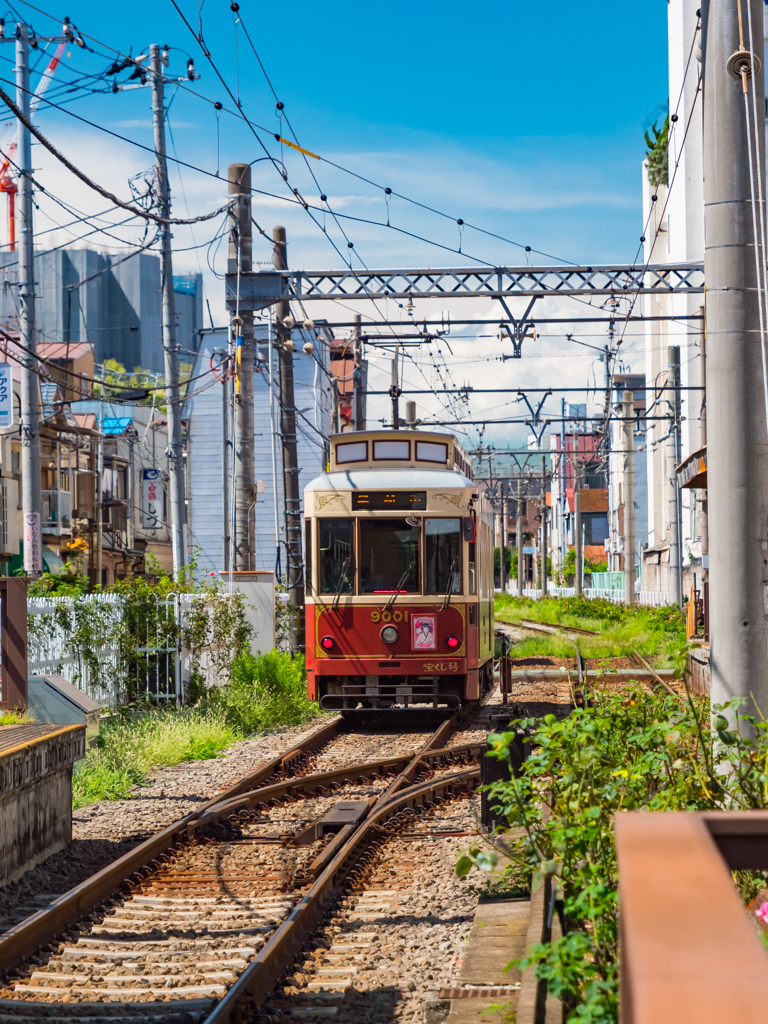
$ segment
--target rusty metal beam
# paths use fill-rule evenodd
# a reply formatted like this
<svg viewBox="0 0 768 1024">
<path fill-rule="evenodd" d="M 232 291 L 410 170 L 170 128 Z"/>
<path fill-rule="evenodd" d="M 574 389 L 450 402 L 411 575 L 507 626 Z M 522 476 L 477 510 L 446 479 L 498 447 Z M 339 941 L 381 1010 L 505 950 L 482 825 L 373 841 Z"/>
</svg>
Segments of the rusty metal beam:
<svg viewBox="0 0 768 1024">
<path fill-rule="evenodd" d="M 2 707 L 14 710 L 28 708 L 27 684 L 28 680 L 27 649 L 27 578 L 7 577 L 0 579 L 0 669 L 2 676 Z"/>
<path fill-rule="evenodd" d="M 625 812 L 615 817 L 619 881 L 621 969 L 620 990 L 622 1024 L 680 1024 L 683 1020 L 704 1024 L 763 1024 L 768 1017 L 768 963 L 761 941 L 732 881 L 730 869 L 768 867 L 768 811 L 742 812 L 671 813 Z"/>
</svg>

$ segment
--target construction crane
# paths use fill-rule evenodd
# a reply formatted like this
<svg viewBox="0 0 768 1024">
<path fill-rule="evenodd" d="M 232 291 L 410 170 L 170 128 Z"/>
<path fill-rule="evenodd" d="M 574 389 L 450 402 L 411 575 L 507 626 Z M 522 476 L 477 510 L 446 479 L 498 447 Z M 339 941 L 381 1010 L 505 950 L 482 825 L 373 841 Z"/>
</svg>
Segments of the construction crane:
<svg viewBox="0 0 768 1024">
<path fill-rule="evenodd" d="M 10 169 L 17 143 L 14 139 L 0 166 L 0 191 L 8 196 L 8 245 L 9 251 L 14 252 L 16 248 L 15 221 L 15 199 L 18 189 L 15 179 L 10 175 Z M 36 90 L 30 102 L 30 114 L 34 116 L 59 64 L 61 57 L 68 43 L 64 41 L 59 43 L 50 62 L 41 77 Z"/>
</svg>

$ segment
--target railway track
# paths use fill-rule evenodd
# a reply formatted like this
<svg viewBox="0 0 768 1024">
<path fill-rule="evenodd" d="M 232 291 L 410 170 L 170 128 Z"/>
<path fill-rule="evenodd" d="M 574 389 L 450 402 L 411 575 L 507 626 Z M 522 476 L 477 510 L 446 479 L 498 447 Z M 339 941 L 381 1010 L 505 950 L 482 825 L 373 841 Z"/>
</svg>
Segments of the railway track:
<svg viewBox="0 0 768 1024">
<path fill-rule="evenodd" d="M 347 728 L 339 719 L 325 725 L 288 752 L 278 756 L 0 936 L 0 969 L 3 973 L 0 1021 L 46 1020 L 170 1024 L 249 1020 L 345 887 L 359 883 L 379 847 L 425 808 L 467 795 L 479 780 L 478 760 L 483 740 L 461 744 L 459 730 L 469 724 L 461 713 L 440 725 L 417 752 L 361 761 L 310 774 L 314 759 Z"/>
</svg>

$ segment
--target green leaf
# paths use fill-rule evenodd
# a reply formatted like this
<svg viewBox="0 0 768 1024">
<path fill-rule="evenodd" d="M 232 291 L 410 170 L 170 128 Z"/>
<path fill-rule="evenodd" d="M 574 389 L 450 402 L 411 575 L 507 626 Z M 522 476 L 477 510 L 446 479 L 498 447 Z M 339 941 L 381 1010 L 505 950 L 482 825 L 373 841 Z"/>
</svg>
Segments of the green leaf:
<svg viewBox="0 0 768 1024">
<path fill-rule="evenodd" d="M 471 858 L 467 856 L 463 856 L 456 862 L 455 870 L 458 877 L 464 877 L 469 874 L 473 866 L 473 862 Z"/>
</svg>

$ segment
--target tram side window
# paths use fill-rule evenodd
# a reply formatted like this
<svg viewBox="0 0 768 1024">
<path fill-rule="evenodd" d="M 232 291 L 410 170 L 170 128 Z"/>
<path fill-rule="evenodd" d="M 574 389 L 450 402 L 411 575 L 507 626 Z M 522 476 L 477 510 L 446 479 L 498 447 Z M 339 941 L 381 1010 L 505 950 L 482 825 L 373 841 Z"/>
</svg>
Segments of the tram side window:
<svg viewBox="0 0 768 1024">
<path fill-rule="evenodd" d="M 352 593 L 354 577 L 354 523 L 352 519 L 319 518 L 319 548 L 320 592 L 325 594 L 334 593 Z"/>
<path fill-rule="evenodd" d="M 430 594 L 461 593 L 461 564 L 462 546 L 461 521 L 457 518 L 425 519 L 426 569 L 426 593 Z"/>
<path fill-rule="evenodd" d="M 304 554 L 305 576 L 305 586 L 307 594 L 312 594 L 312 523 L 311 518 L 305 518 L 305 537 Z"/>
<path fill-rule="evenodd" d="M 372 594 L 412 593 L 420 591 L 419 546 L 419 527 L 411 527 L 405 519 L 385 518 L 379 519 L 360 519 L 360 571 L 361 593 Z"/>
<path fill-rule="evenodd" d="M 469 595 L 477 595 L 477 574 L 476 551 L 476 542 L 471 542 L 468 544 L 469 580 Z"/>
</svg>

